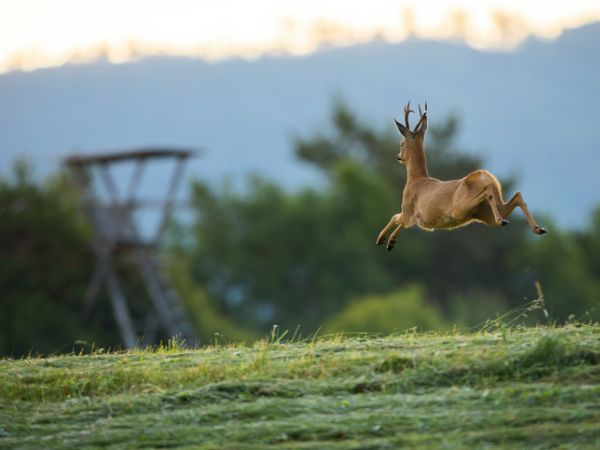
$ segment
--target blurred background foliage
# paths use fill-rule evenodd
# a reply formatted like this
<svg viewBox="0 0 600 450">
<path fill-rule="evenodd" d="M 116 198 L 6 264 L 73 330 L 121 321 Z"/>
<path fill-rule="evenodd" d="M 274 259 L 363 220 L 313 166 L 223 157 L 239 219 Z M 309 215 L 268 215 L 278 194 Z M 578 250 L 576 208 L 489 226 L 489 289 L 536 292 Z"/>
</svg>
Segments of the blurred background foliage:
<svg viewBox="0 0 600 450">
<path fill-rule="evenodd" d="M 370 333 L 382 333 L 387 334 L 404 331 L 411 328 L 422 330 L 442 330 L 449 327 L 449 323 L 444 320 L 439 309 L 425 301 L 426 292 L 422 286 L 413 285 L 391 293 L 380 295 L 367 295 L 351 301 L 348 306 L 325 322 L 323 328 L 324 332 L 356 331 Z"/>
<path fill-rule="evenodd" d="M 53 176 L 42 184 L 35 183 L 27 163 L 19 161 L 14 164 L 11 176 L 0 180 L 0 354 L 47 353 L 69 351 L 75 340 L 87 340 L 94 341 L 101 345 L 115 342 L 115 333 L 110 324 L 111 320 L 110 311 L 106 308 L 82 321 L 82 295 L 91 276 L 93 259 L 90 233 L 79 211 L 77 197 L 64 175 Z"/>
<path fill-rule="evenodd" d="M 541 237 L 531 234 L 519 210 L 510 218 L 511 225 L 496 230 L 477 223 L 463 229 L 430 233 L 416 229 L 403 230 L 392 253 L 374 245 L 377 233 L 400 208 L 406 170 L 395 161 L 400 138 L 390 125 L 381 130 L 372 127 L 340 102 L 335 102 L 329 128 L 309 136 L 295 136 L 292 141 L 299 159 L 323 172 L 324 184 L 292 192 L 256 174 L 239 190 L 226 181 L 216 187 L 195 179 L 191 187 L 193 220 L 174 225 L 165 254 L 175 281 L 202 342 L 252 340 L 264 334 L 275 324 L 290 331 L 300 326 L 304 336 L 322 327 L 327 332 L 393 332 L 416 326 L 421 329 L 447 329 L 454 325 L 469 326 L 495 317 L 536 298 L 535 280 L 543 287 L 550 319 L 561 322 L 572 316 L 582 320 L 597 320 L 600 297 L 600 208 L 591 215 L 587 228 L 576 230 L 557 230 L 547 217 L 537 217 L 551 232 Z M 81 300 L 94 267 L 90 233 L 79 210 L 77 196 L 64 175 L 58 174 L 42 183 L 34 182 L 25 163 L 17 162 L 11 174 L 0 179 L 0 355 L 15 355 L 71 351 L 76 339 L 102 346 L 118 345 L 119 337 L 106 299 L 102 299 L 86 315 Z M 444 122 L 430 125 L 426 142 L 430 174 L 440 179 L 457 178 L 486 164 L 464 148 L 456 148 L 457 118 L 450 117 Z M 514 192 L 516 180 L 502 180 L 506 198 Z"/>
</svg>

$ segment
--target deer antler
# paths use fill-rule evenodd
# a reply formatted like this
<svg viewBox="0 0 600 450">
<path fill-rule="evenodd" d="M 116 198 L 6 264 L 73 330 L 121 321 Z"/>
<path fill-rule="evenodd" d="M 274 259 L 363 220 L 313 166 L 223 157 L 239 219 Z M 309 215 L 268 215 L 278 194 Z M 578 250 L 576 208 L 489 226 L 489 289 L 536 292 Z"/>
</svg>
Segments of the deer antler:
<svg viewBox="0 0 600 450">
<path fill-rule="evenodd" d="M 427 102 L 425 102 L 424 107 L 424 113 L 421 109 L 420 103 L 418 106 L 420 118 L 418 123 L 417 124 L 414 129 L 414 133 L 418 131 L 420 126 L 421 126 L 422 130 L 419 130 L 424 132 L 427 128 Z"/>
<path fill-rule="evenodd" d="M 408 130 L 409 131 L 410 131 L 409 120 L 408 121 L 409 113 L 414 112 L 414 111 L 410 109 L 410 100 L 404 108 L 405 124 L 405 125 Z"/>
</svg>

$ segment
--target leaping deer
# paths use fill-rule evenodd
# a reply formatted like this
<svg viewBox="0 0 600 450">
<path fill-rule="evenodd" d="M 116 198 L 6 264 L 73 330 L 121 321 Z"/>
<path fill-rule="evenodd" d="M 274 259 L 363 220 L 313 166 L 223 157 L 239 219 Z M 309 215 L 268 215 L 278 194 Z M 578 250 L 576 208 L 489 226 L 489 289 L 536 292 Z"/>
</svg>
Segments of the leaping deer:
<svg viewBox="0 0 600 450">
<path fill-rule="evenodd" d="M 410 101 L 404 108 L 405 125 L 395 120 L 397 128 L 404 138 L 400 144 L 400 150 L 396 160 L 407 166 L 407 180 L 403 192 L 402 211 L 394 215 L 386 226 L 382 229 L 377 238 L 376 245 L 382 245 L 390 228 L 396 225 L 387 242 L 387 251 L 392 251 L 397 236 L 401 229 L 416 225 L 423 229 L 431 231 L 438 229 L 452 229 L 464 226 L 474 222 L 479 222 L 492 226 L 503 226 L 508 224 L 507 218 L 517 206 L 521 208 L 533 233 L 544 234 L 548 230 L 539 226 L 529 211 L 519 191 L 508 202 L 504 202 L 500 183 L 494 175 L 486 170 L 477 170 L 458 180 L 442 181 L 429 176 L 424 148 L 424 139 L 427 128 L 427 102 L 423 112 L 419 104 L 419 121 L 411 132 L 409 124 L 409 114 L 414 111 L 410 109 Z"/>
</svg>

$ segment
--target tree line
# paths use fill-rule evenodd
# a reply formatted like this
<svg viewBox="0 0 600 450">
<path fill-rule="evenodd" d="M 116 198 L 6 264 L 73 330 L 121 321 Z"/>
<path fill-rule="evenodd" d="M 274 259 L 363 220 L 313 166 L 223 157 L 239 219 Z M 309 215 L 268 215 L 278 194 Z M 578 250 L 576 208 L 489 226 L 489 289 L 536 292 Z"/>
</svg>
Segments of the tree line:
<svg viewBox="0 0 600 450">
<path fill-rule="evenodd" d="M 406 170 L 395 162 L 400 137 L 391 127 L 381 130 L 360 119 L 342 103 L 336 103 L 327 128 L 310 136 L 296 136 L 292 141 L 299 160 L 322 172 L 323 184 L 292 191 L 259 175 L 250 176 L 244 189 L 235 189 L 226 183 L 215 186 L 196 179 L 191 185 L 192 223 L 173 225 L 165 257 L 174 264 L 170 268 L 204 343 L 210 342 L 218 331 L 228 339 L 253 339 L 277 324 L 281 330 L 301 328 L 306 335 L 321 328 L 327 331 L 393 332 L 412 327 L 443 329 L 453 325 L 470 326 L 516 308 L 539 295 L 535 287 L 536 280 L 543 289 L 549 321 L 597 320 L 600 297 L 600 209 L 591 212 L 588 226 L 580 230 L 562 230 L 552 225 L 551 217 L 538 218 L 551 230 L 546 236 L 532 236 L 519 210 L 511 216 L 511 225 L 494 229 L 478 224 L 452 231 L 402 230 L 392 253 L 374 245 L 378 231 L 400 207 Z M 78 199 L 65 176 L 59 173 L 42 183 L 35 181 L 22 162 L 0 180 L 0 354 L 20 355 L 31 351 L 44 353 L 70 351 L 75 340 L 115 346 L 119 341 L 107 301 L 99 301 L 92 314 L 82 315 L 81 299 L 93 268 L 89 230 L 77 206 Z M 457 178 L 485 165 L 483 161 L 456 145 L 457 120 L 450 116 L 444 122 L 430 125 L 425 144 L 431 175 L 441 179 Z M 502 180 L 506 195 L 512 195 L 517 180 Z"/>
</svg>

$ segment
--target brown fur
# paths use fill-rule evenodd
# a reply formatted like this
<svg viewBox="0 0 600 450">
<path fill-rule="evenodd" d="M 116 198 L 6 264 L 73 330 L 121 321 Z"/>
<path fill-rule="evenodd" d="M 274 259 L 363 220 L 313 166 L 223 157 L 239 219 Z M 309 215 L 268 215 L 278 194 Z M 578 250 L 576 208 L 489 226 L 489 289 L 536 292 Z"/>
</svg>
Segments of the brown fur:
<svg viewBox="0 0 600 450">
<path fill-rule="evenodd" d="M 501 185 L 495 176 L 487 170 L 477 170 L 458 180 L 442 181 L 429 176 L 424 148 L 424 139 L 427 126 L 427 105 L 421 116 L 418 124 L 412 132 L 408 124 L 408 115 L 410 111 L 410 102 L 405 108 L 405 126 L 396 121 L 399 130 L 404 137 L 400 145 L 398 161 L 407 166 L 407 180 L 403 193 L 402 212 L 395 214 L 378 235 L 376 243 L 381 246 L 392 226 L 397 226 L 388 239 L 387 248 L 389 252 L 394 246 L 396 237 L 400 230 L 415 225 L 423 229 L 431 231 L 438 229 L 452 229 L 464 226 L 474 222 L 480 222 L 490 226 L 501 226 L 509 223 L 506 219 L 518 205 L 522 209 L 532 231 L 537 234 L 542 234 L 547 231 L 538 225 L 528 209 L 519 191 L 508 202 L 504 202 Z"/>
</svg>

